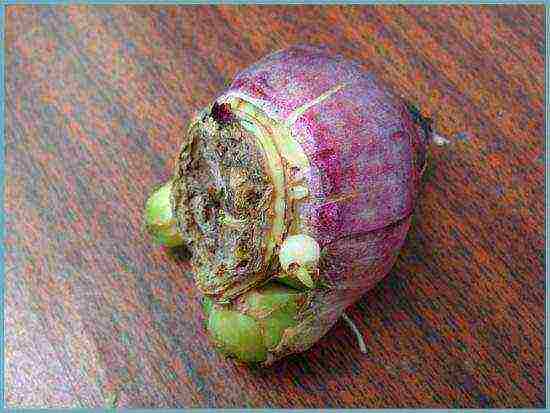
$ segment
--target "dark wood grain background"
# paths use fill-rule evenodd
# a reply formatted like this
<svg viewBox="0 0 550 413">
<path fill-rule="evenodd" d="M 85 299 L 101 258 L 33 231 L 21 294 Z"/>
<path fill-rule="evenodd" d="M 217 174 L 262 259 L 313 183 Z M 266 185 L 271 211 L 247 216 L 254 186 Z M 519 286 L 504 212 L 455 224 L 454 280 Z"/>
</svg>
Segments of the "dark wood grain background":
<svg viewBox="0 0 550 413">
<path fill-rule="evenodd" d="M 543 407 L 544 403 L 544 10 L 544 6 L 89 6 L 55 7 L 11 5 L 6 12 L 5 262 L 6 266 L 6 400 L 9 407 L 98 407 L 109 405 L 132 407 Z M 154 246 L 142 230 L 141 211 L 150 188 L 169 178 L 182 132 L 193 113 L 209 102 L 237 72 L 266 54 L 294 43 L 326 44 L 339 53 L 361 62 L 392 90 L 419 105 L 451 143 L 430 149 L 430 166 L 412 228 L 399 259 L 390 275 L 348 312 L 367 338 L 368 354 L 361 354 L 352 334 L 341 322 L 309 352 L 291 357 L 264 372 L 234 365 L 214 352 L 205 335 L 198 296 L 186 260 Z"/>
</svg>

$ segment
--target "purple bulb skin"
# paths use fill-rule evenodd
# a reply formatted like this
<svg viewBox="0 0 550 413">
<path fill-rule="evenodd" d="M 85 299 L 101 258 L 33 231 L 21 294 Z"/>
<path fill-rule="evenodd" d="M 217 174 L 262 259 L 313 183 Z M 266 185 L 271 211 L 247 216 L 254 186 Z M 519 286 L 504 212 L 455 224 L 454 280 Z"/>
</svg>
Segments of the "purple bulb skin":
<svg viewBox="0 0 550 413">
<path fill-rule="evenodd" d="M 310 195 L 297 204 L 298 214 L 303 221 L 309 235 L 316 239 L 324 253 L 325 277 L 342 288 L 348 287 L 352 290 L 369 288 L 382 278 L 391 266 L 386 261 L 393 262 L 395 250 L 400 248 L 409 226 L 410 218 L 419 194 L 420 180 L 426 157 L 428 137 L 419 125 L 415 124 L 405 102 L 393 94 L 359 63 L 331 53 L 326 48 L 298 45 L 270 54 L 237 75 L 227 90 L 221 95 L 235 95 L 251 101 L 269 116 L 284 122 L 293 119 L 289 127 L 293 137 L 300 145 L 308 157 L 311 167 L 305 179 Z M 303 107 L 308 107 L 300 116 L 294 117 Z M 318 98 L 331 91 L 330 95 L 322 100 Z"/>
</svg>

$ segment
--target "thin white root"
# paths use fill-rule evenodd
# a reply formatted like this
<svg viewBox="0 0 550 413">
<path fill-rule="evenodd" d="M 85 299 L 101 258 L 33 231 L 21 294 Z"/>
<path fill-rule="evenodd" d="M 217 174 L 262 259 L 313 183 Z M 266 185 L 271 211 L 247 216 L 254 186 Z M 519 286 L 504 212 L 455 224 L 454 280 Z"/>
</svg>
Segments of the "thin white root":
<svg viewBox="0 0 550 413">
<path fill-rule="evenodd" d="M 435 144 L 439 146 L 443 146 L 449 144 L 450 142 L 450 140 L 449 140 L 435 132 L 433 132 L 432 135 L 432 139 Z"/>
<path fill-rule="evenodd" d="M 356 326 L 350 318 L 344 313 L 342 315 L 343 320 L 345 321 L 356 336 L 359 346 L 361 352 L 365 354 L 367 353 L 367 349 L 362 335 Z"/>
</svg>

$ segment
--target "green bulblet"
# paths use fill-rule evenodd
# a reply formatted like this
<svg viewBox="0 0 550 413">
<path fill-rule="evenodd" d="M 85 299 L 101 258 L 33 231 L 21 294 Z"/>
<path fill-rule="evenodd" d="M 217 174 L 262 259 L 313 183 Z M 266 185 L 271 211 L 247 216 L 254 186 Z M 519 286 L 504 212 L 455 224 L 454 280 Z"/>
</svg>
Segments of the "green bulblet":
<svg viewBox="0 0 550 413">
<path fill-rule="evenodd" d="M 210 299 L 204 299 L 203 307 L 208 316 L 208 331 L 217 348 L 224 354 L 245 363 L 258 364 L 268 361 L 270 351 L 276 348 L 281 341 L 285 330 L 297 326 L 297 317 L 301 305 L 305 300 L 304 293 L 275 282 L 270 282 L 264 286 L 251 290 L 240 296 L 229 305 L 214 304 Z"/>
<path fill-rule="evenodd" d="M 184 241 L 176 226 L 176 221 L 172 213 L 172 209 L 170 199 L 170 195 L 172 187 L 172 180 L 154 190 L 147 200 L 145 207 L 145 227 L 147 231 L 157 243 L 171 248 L 182 245 Z"/>
</svg>

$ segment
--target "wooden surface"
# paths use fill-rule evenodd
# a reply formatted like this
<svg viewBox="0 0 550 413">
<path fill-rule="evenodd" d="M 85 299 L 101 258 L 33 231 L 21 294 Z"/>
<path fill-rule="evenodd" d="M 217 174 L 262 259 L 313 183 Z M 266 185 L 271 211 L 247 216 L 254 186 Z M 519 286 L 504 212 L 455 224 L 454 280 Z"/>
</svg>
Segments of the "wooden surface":
<svg viewBox="0 0 550 413">
<path fill-rule="evenodd" d="M 5 256 L 6 278 L 6 399 L 8 407 L 99 407 L 113 404 L 122 407 L 542 407 L 544 403 L 544 6 L 360 6 L 109 6 L 83 7 L 8 6 L 6 15 Z M 238 366 L 216 354 L 206 339 L 199 302 L 186 261 L 152 245 L 143 232 L 141 214 L 148 191 L 170 176 L 180 139 L 191 114 L 209 102 L 236 73 L 264 55 L 294 43 L 326 44 L 345 56 L 361 61 L 395 92 L 418 104 L 451 143 L 432 147 L 421 200 L 400 258 L 389 276 L 348 312 L 365 336 L 369 353 L 361 354 L 351 331 L 341 322 L 309 352 L 291 357 L 265 372 Z"/>
</svg>

